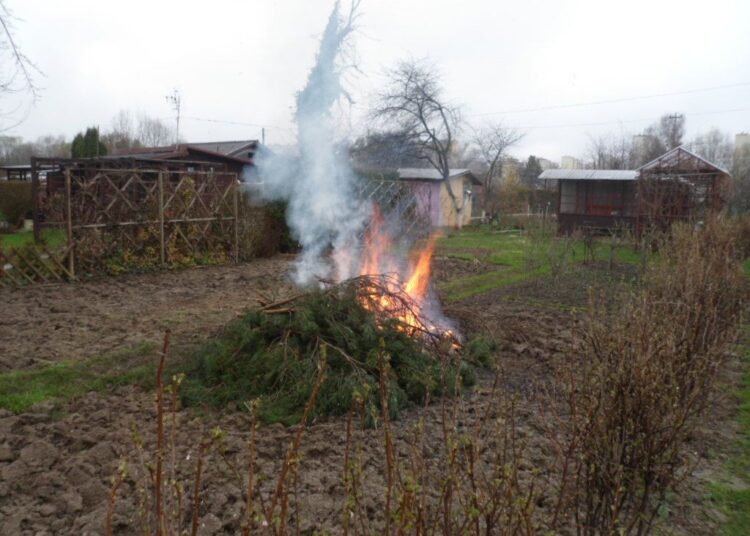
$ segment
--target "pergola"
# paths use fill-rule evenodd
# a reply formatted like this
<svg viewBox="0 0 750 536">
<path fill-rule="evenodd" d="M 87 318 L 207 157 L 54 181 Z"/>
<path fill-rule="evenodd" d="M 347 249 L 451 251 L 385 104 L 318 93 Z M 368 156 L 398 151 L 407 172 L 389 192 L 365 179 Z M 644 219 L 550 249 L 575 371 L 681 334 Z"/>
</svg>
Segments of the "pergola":
<svg viewBox="0 0 750 536">
<path fill-rule="evenodd" d="M 637 194 L 638 211 L 637 220 L 637 231 L 640 232 L 649 227 L 665 230 L 676 220 L 692 220 L 704 218 L 708 213 L 718 211 L 725 205 L 730 177 L 729 172 L 715 165 L 703 158 L 680 146 L 651 161 L 640 167 Z"/>
</svg>

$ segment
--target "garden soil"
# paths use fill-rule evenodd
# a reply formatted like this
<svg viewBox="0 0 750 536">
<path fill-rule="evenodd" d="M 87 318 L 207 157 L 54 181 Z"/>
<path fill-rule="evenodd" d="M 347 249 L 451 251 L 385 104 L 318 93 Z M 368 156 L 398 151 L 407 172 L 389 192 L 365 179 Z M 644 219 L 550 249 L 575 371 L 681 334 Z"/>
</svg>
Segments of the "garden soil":
<svg viewBox="0 0 750 536">
<path fill-rule="evenodd" d="M 240 311 L 260 299 L 284 297 L 294 291 L 287 277 L 290 258 L 279 257 L 249 264 L 124 277 L 67 285 L 47 286 L 1 293 L 0 333 L 2 366 L 7 370 L 34 367 L 60 360 L 86 360 L 141 341 L 158 341 L 168 326 L 177 342 L 187 343 L 207 338 Z M 0 409 L 0 535 L 103 534 L 114 474 L 125 459 L 132 476 L 144 468 L 139 445 L 148 453 L 154 446 L 156 414 L 154 393 L 130 385 L 105 392 L 89 393 L 68 402 L 43 402 L 18 415 Z M 522 474 L 541 473 L 542 482 L 552 452 L 540 420 L 541 388 L 550 374 L 550 362 L 575 351 L 579 315 L 549 283 L 526 283 L 519 287 L 493 291 L 451 305 L 446 311 L 466 329 L 493 335 L 500 344 L 500 396 L 515 399 L 520 438 L 526 443 Z M 235 410 L 216 414 L 175 407 L 175 450 L 168 450 L 166 467 L 175 469 L 189 491 L 199 445 L 218 425 L 224 434 L 220 449 L 207 457 L 202 490 L 200 534 L 238 534 L 243 503 L 242 486 L 231 467 L 246 469 L 250 420 L 246 413 Z M 342 481 L 346 420 L 341 418 L 311 424 L 302 443 L 297 493 L 301 534 L 324 530 L 340 533 L 344 497 Z M 672 498 L 660 526 L 671 534 L 714 534 L 721 516 L 704 500 L 708 482 L 716 479 L 738 434 L 732 424 L 733 400 L 719 399 L 703 430 L 693 438 L 686 455 L 697 464 L 678 497 Z M 363 504 L 373 523 L 382 520 L 384 493 L 382 435 L 378 429 L 357 430 L 355 438 L 362 450 Z M 259 486 L 268 497 L 286 449 L 296 430 L 275 425 L 259 427 L 257 451 L 258 471 L 267 477 Z M 408 411 L 393 424 L 396 452 L 406 453 L 415 424 L 423 420 L 427 439 L 440 443 L 441 406 L 437 404 Z M 142 534 L 137 525 L 139 485 L 129 478 L 116 493 L 114 524 L 117 534 Z M 478 386 L 462 405 L 458 425 L 468 428 L 498 395 L 491 395 L 492 375 L 480 376 Z M 553 491 L 540 486 L 536 508 L 549 508 Z M 461 268 L 455 259 L 442 268 L 437 258 L 437 273 L 455 275 Z M 739 371 L 729 372 L 726 382 L 735 382 Z M 466 267 L 467 276 L 481 269 L 472 264 Z M 520 300 L 523 295 L 534 296 L 531 305 Z M 171 431 L 171 414 L 167 413 L 167 429 Z"/>
</svg>

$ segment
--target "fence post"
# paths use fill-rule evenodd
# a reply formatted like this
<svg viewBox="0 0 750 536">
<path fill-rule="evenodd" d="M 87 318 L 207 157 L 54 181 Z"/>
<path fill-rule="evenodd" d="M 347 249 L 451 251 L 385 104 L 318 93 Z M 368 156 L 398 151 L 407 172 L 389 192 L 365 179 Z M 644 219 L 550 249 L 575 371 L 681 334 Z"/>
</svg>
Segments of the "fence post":
<svg viewBox="0 0 750 536">
<path fill-rule="evenodd" d="M 68 250 L 68 270 L 72 279 L 75 279 L 74 244 L 72 222 L 72 212 L 71 193 L 72 189 L 71 184 L 71 178 L 70 169 L 65 169 L 65 195 L 66 217 L 66 235 Z"/>
<path fill-rule="evenodd" d="M 235 263 L 239 263 L 239 189 L 240 185 L 238 180 L 235 180 L 234 187 L 233 197 L 234 205 L 234 257 Z"/>
<path fill-rule="evenodd" d="M 36 158 L 32 157 L 30 160 L 31 164 L 32 194 L 33 227 L 34 240 L 37 245 L 41 239 L 41 224 L 39 214 L 40 207 L 39 206 L 39 188 L 40 190 L 38 171 L 38 164 Z"/>
<path fill-rule="evenodd" d="M 160 239 L 160 261 L 163 266 L 166 262 L 165 239 L 164 207 L 164 196 L 163 173 L 160 171 L 158 175 L 158 189 L 159 197 L 158 201 L 159 215 L 159 223 L 160 229 L 159 233 Z"/>
</svg>

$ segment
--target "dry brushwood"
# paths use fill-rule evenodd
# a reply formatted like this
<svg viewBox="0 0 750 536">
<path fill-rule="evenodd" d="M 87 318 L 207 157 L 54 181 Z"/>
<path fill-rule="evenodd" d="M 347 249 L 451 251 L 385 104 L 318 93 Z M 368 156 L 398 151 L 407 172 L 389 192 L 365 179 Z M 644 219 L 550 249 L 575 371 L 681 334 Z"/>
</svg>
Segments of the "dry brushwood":
<svg viewBox="0 0 750 536">
<path fill-rule="evenodd" d="M 325 294 L 333 296 L 339 295 L 346 291 L 354 291 L 364 307 L 375 314 L 379 319 L 395 321 L 405 333 L 423 337 L 428 344 L 441 353 L 443 348 L 460 348 L 460 340 L 451 330 L 442 330 L 431 322 L 420 304 L 410 297 L 397 277 L 391 274 L 380 274 L 378 275 L 362 275 L 337 283 L 327 280 L 320 280 Z M 286 314 L 295 312 L 297 303 L 307 297 L 310 293 L 301 293 L 278 302 L 262 304 L 260 310 L 268 314 Z"/>
</svg>

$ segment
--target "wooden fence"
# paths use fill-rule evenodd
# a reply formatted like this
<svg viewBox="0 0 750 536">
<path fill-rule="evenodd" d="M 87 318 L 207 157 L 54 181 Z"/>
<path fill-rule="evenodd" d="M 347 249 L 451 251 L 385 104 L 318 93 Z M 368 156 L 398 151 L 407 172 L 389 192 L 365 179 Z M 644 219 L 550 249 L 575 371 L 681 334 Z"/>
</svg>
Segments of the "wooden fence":
<svg viewBox="0 0 750 536">
<path fill-rule="evenodd" d="M 202 263 L 237 262 L 240 257 L 240 247 L 246 247 L 240 239 L 241 213 L 239 201 L 239 185 L 236 174 L 223 172 L 147 169 L 63 169 L 47 174 L 47 185 L 43 191 L 36 178 L 36 208 L 35 233 L 40 239 L 49 236 L 51 229 L 55 240 L 0 253 L 0 286 L 17 286 L 73 279 L 103 273 L 114 273 Z M 376 203 L 387 221 L 398 222 L 400 235 L 421 236 L 430 232 L 430 197 L 400 181 L 366 180 L 359 184 L 358 198 Z"/>
<path fill-rule="evenodd" d="M 73 276 L 68 267 L 68 260 L 70 256 L 70 250 L 67 246 L 55 248 L 43 245 L 28 247 L 18 248 L 7 251 L 0 251 L 0 287 L 20 287 L 32 284 L 71 280 Z"/>
<path fill-rule="evenodd" d="M 416 187 L 408 182 L 395 180 L 367 179 L 359 182 L 356 193 L 360 200 L 371 202 L 378 207 L 386 221 L 399 223 L 399 236 L 420 237 L 428 236 L 432 229 L 430 214 L 432 207 L 432 201 L 429 191 Z M 372 222 L 369 222 L 362 231 L 363 236 L 367 233 Z"/>
<path fill-rule="evenodd" d="M 98 169 L 86 174 L 64 168 L 61 172 L 48 174 L 46 190 L 37 187 L 35 232 L 40 238 L 51 233 L 65 236 L 60 244 L 40 242 L 36 245 L 0 253 L 0 284 L 17 286 L 40 282 L 70 279 L 87 275 L 202 263 L 237 261 L 239 253 L 238 220 L 238 204 L 239 186 L 236 174 L 224 172 L 146 169 Z"/>
</svg>

